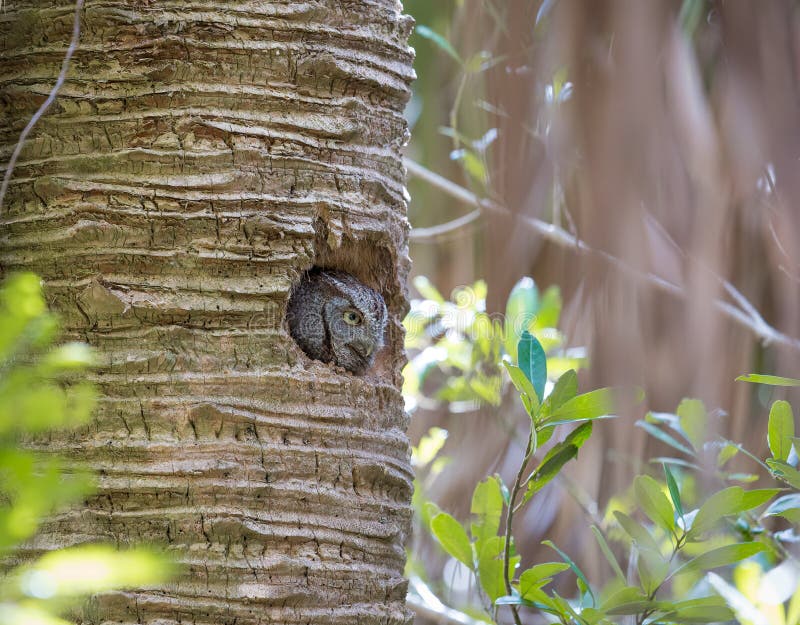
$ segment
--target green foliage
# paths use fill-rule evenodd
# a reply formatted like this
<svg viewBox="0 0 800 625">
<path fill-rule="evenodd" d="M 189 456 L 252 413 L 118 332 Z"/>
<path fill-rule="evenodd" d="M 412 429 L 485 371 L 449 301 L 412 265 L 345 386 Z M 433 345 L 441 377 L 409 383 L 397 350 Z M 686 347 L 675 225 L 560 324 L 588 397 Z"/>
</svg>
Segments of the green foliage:
<svg viewBox="0 0 800 625">
<path fill-rule="evenodd" d="M 0 288 L 0 556 L 9 556 L 16 547 L 33 536 L 46 516 L 85 497 L 93 489 L 90 475 L 71 464 L 67 466 L 53 455 L 36 453 L 36 436 L 54 430 L 78 427 L 88 421 L 96 401 L 96 390 L 79 376 L 93 363 L 89 347 L 79 343 L 51 346 L 58 332 L 58 322 L 47 310 L 38 277 L 30 273 L 11 276 Z M 167 578 L 170 566 L 151 550 L 141 549 L 119 552 L 111 547 L 96 545 L 54 551 L 8 572 L 0 591 L 0 625 L 66 624 L 58 615 L 85 596 L 110 589 L 155 583 Z"/>
<path fill-rule="evenodd" d="M 454 412 L 476 408 L 479 404 L 500 405 L 509 385 L 503 374 L 501 363 L 506 366 L 512 384 L 538 409 L 548 377 L 553 381 L 569 370 L 579 368 L 585 363 L 580 350 L 563 349 L 564 337 L 556 328 L 561 312 L 561 297 L 557 287 L 551 287 L 541 294 L 531 278 L 523 278 L 514 288 L 508 299 L 504 316 L 487 315 L 485 308 L 487 287 L 483 281 L 455 290 L 452 301 L 446 300 L 426 277 L 417 277 L 413 284 L 424 299 L 412 301 L 412 308 L 404 323 L 406 331 L 406 346 L 412 355 L 404 371 L 404 392 L 410 410 L 418 406 L 430 407 L 444 403 Z M 526 343 L 524 358 L 518 358 L 517 345 L 526 332 L 537 339 L 536 343 Z M 535 371 L 535 377 L 528 377 L 520 370 L 526 366 L 530 375 Z M 535 344 L 537 352 L 527 349 Z"/>
<path fill-rule="evenodd" d="M 506 486 L 498 475 L 479 482 L 473 494 L 469 529 L 447 513 L 439 512 L 430 520 L 430 530 L 445 551 L 467 567 L 477 580 L 486 613 L 482 617 L 499 623 L 499 610 L 510 610 L 515 623 L 521 623 L 521 610 L 532 610 L 548 614 L 551 621 L 575 625 L 713 623 L 735 619 L 746 624 L 753 622 L 800 625 L 800 590 L 785 598 L 780 620 L 768 620 L 762 613 L 770 613 L 738 576 L 740 571 L 757 571 L 757 575 L 790 559 L 788 545 L 797 540 L 796 527 L 775 527 L 774 519 L 794 524 L 800 522 L 800 492 L 788 492 L 782 488 L 745 488 L 753 476 L 726 469 L 740 453 L 781 483 L 800 491 L 794 419 L 789 403 L 776 401 L 770 410 L 768 441 L 772 456 L 762 462 L 741 446 L 721 438 L 710 438 L 718 412 L 708 412 L 700 400 L 683 399 L 675 413 L 650 413 L 636 424 L 679 455 L 654 459 L 661 467 L 658 473 L 635 476 L 628 510 L 613 508 L 606 515 L 607 522 L 589 527 L 613 575 L 595 586 L 568 552 L 548 540 L 542 542 L 556 552 L 562 562 L 546 562 L 521 569 L 512 529 L 514 515 L 559 474 L 591 436 L 595 419 L 614 413 L 622 402 L 641 399 L 641 392 L 626 393 L 619 389 L 600 389 L 579 395 L 574 370 L 561 374 L 547 395 L 539 392 L 548 365 L 540 341 L 525 331 L 517 345 L 518 363 L 503 362 L 530 420 L 530 435 L 514 484 Z M 693 475 L 705 466 L 716 467 L 717 488 L 699 500 L 693 486 Z M 571 572 L 577 588 L 573 599 L 566 599 L 548 588 L 555 575 Z M 549 442 L 558 426 L 573 426 L 559 441 Z M 734 583 L 728 583 L 722 575 L 734 571 Z M 614 554 L 621 549 L 628 552 L 621 560 Z M 627 573 L 619 564 L 628 563 Z"/>
<path fill-rule="evenodd" d="M 560 473 L 565 464 L 576 457 L 580 449 L 592 435 L 592 420 L 614 411 L 617 395 L 608 389 L 577 395 L 577 378 L 574 371 L 570 370 L 561 375 L 548 396 L 543 395 L 548 363 L 541 342 L 525 329 L 517 345 L 517 364 L 504 363 L 530 419 L 530 430 L 524 458 L 513 484 L 509 489 L 498 476 L 490 477 L 479 483 L 474 490 L 471 508 L 472 520 L 468 530 L 448 513 L 440 512 L 430 518 L 429 528 L 432 534 L 448 554 L 469 568 L 478 581 L 488 614 L 494 612 L 496 606 L 505 605 L 516 611 L 519 606 L 531 606 L 555 614 L 572 609 L 560 598 L 549 595 L 544 589 L 558 573 L 571 569 L 579 579 L 579 586 L 591 596 L 592 591 L 585 576 L 571 559 L 555 545 L 550 544 L 564 561 L 538 564 L 516 574 L 521 557 L 516 554 L 511 530 L 514 514 Z M 577 425 L 561 440 L 552 445 L 537 463 L 535 458 L 541 445 L 552 436 L 556 424 L 573 424 Z"/>
</svg>

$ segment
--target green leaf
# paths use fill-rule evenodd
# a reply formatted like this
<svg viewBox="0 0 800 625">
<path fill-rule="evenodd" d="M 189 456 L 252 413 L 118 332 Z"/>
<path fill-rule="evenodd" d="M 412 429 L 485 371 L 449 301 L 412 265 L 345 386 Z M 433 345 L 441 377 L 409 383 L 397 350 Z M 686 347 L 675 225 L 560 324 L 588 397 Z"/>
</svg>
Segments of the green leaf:
<svg viewBox="0 0 800 625">
<path fill-rule="evenodd" d="M 551 393 L 545 403 L 547 407 L 547 416 L 556 411 L 567 402 L 576 397 L 578 387 L 576 371 L 570 369 L 561 376 L 556 382 Z"/>
<path fill-rule="evenodd" d="M 593 423 L 590 421 L 581 424 L 576 428 L 564 439 L 564 443 L 574 445 L 580 449 L 591 436 L 593 429 Z"/>
<path fill-rule="evenodd" d="M 428 430 L 427 434 L 424 435 L 417 446 L 412 448 L 412 465 L 419 467 L 423 467 L 429 464 L 437 455 L 440 452 L 446 441 L 448 436 L 448 431 L 438 427 L 433 427 Z"/>
<path fill-rule="evenodd" d="M 720 450 L 717 456 L 716 463 L 718 468 L 722 468 L 729 461 L 738 453 L 739 449 L 737 446 L 730 444 L 725 444 Z"/>
<path fill-rule="evenodd" d="M 548 424 L 556 421 L 565 422 L 596 419 L 613 414 L 620 403 L 624 393 L 623 389 L 607 387 L 581 394 L 566 402 L 556 410 L 551 413 L 548 419 Z M 641 400 L 641 391 L 636 391 L 637 400 Z"/>
<path fill-rule="evenodd" d="M 505 581 L 503 573 L 503 561 L 500 556 L 504 551 L 506 537 L 498 536 L 486 542 L 478 558 L 478 577 L 482 587 L 492 602 L 506 594 Z M 509 560 L 509 578 L 513 577 L 514 571 L 520 560 L 520 556 L 514 555 Z"/>
<path fill-rule="evenodd" d="M 461 57 L 449 41 L 443 36 L 424 25 L 418 24 L 415 28 L 415 33 L 428 40 L 445 52 L 461 65 L 463 64 Z"/>
<path fill-rule="evenodd" d="M 523 402 L 526 396 L 530 403 L 525 404 L 526 410 L 533 419 L 539 411 L 539 403 L 537 393 L 531 382 L 520 368 L 506 361 L 502 362 L 508 372 L 510 378 L 517 391 L 523 396 Z"/>
<path fill-rule="evenodd" d="M 556 476 L 564 465 L 578 454 L 578 446 L 562 442 L 555 445 L 548 453 L 540 464 L 533 473 L 533 477 L 529 483 L 526 493 L 523 499 L 523 503 L 528 501 L 535 493 L 539 491 Z"/>
<path fill-rule="evenodd" d="M 522 598 L 530 601 L 539 600 L 542 596 L 532 591 L 539 589 L 549 583 L 554 575 L 566 570 L 570 568 L 568 564 L 555 562 L 557 563 L 545 563 L 533 566 L 522 573 L 519 579 L 519 591 Z"/>
<path fill-rule="evenodd" d="M 774 458 L 778 460 L 785 461 L 788 459 L 793 445 L 792 439 L 795 433 L 794 420 L 791 405 L 787 402 L 783 400 L 778 400 L 773 403 L 769 414 L 768 433 L 768 442 L 770 450 Z"/>
<path fill-rule="evenodd" d="M 750 557 L 766 550 L 766 545 L 756 542 L 743 542 L 745 543 L 732 544 L 717 548 L 709 551 L 688 561 L 673 572 L 670 577 L 681 575 L 691 572 L 699 572 L 703 573 L 715 568 L 726 566 Z"/>
<path fill-rule="evenodd" d="M 676 410 L 681 428 L 696 451 L 701 449 L 706 435 L 708 418 L 705 407 L 702 401 L 695 399 L 683 399 Z"/>
<path fill-rule="evenodd" d="M 794 488 L 800 490 L 800 471 L 785 462 L 767 458 L 766 463 L 772 471 L 773 475 L 781 479 L 786 482 Z"/>
<path fill-rule="evenodd" d="M 432 533 L 447 553 L 470 568 L 474 569 L 472 546 L 465 530 L 457 520 L 445 512 L 441 512 L 432 518 L 430 525 Z"/>
<path fill-rule="evenodd" d="M 640 551 L 649 550 L 659 553 L 659 547 L 654 538 L 646 528 L 621 511 L 615 510 L 613 514 L 624 530 L 631 538 L 638 547 Z"/>
<path fill-rule="evenodd" d="M 54 597 L 76 597 L 119 588 L 156 584 L 167 580 L 173 573 L 173 568 L 165 558 L 151 551 L 140 549 L 125 551 L 118 551 L 111 547 L 91 545 L 58 550 L 47 553 L 29 567 L 25 567 L 20 579 L 30 579 L 32 574 L 48 586 Z"/>
<path fill-rule="evenodd" d="M 673 508 L 668 499 L 661 490 L 661 486 L 652 477 L 645 475 L 638 475 L 634 481 L 634 491 L 637 502 L 648 517 L 657 525 L 661 527 L 669 533 L 673 530 L 675 525 Z"/>
<path fill-rule="evenodd" d="M 560 290 L 558 286 L 554 285 L 547 288 L 541 297 L 538 309 L 533 323 L 529 326 L 529 330 L 534 333 L 545 328 L 557 328 L 562 308 L 562 300 Z"/>
<path fill-rule="evenodd" d="M 684 514 L 679 489 L 676 481 L 671 471 L 666 463 L 664 463 L 663 468 L 667 485 L 669 490 L 672 501 L 675 508 L 682 518 Z"/>
<path fill-rule="evenodd" d="M 788 519 L 794 523 L 800 523 L 800 493 L 792 493 L 781 497 L 774 501 L 767 509 L 764 513 L 765 516 L 781 516 Z"/>
<path fill-rule="evenodd" d="M 666 577 L 669 570 L 669 562 L 657 551 L 647 549 L 639 552 L 637 562 L 637 569 L 642 587 L 648 595 L 652 594 L 662 584 Z"/>
<path fill-rule="evenodd" d="M 539 341 L 528 332 L 524 331 L 518 345 L 518 361 L 519 367 L 534 387 L 537 398 L 540 404 L 544 395 L 544 389 L 547 377 L 546 358 L 544 351 Z"/>
<path fill-rule="evenodd" d="M 475 519 L 471 525 L 471 533 L 478 543 L 477 547 L 479 551 L 486 540 L 497 536 L 500 524 L 500 520 L 503 508 L 503 497 L 499 481 L 494 477 L 488 477 L 479 483 L 474 490 L 471 503 L 471 512 Z"/>
<path fill-rule="evenodd" d="M 539 307 L 539 296 L 538 289 L 533 279 L 529 277 L 523 277 L 513 287 L 507 301 L 504 325 L 505 347 L 506 352 L 514 362 L 518 362 L 518 342 L 521 338 L 523 331 L 527 330 L 534 319 Z"/>
<path fill-rule="evenodd" d="M 546 540 L 540 543 L 555 550 L 559 555 L 569 566 L 575 574 L 578 579 L 582 582 L 592 598 L 592 607 L 597 604 L 596 598 L 588 581 L 585 575 L 569 556 L 559 548 L 550 540 Z"/>
<path fill-rule="evenodd" d="M 800 386 L 800 380 L 796 379 L 777 376 L 757 374 L 752 373 L 737 377 L 736 380 L 746 382 L 764 384 L 774 386 L 788 386 L 793 387 Z"/>
<path fill-rule="evenodd" d="M 420 275 L 414 278 L 413 281 L 414 286 L 424 299 L 430 300 L 435 302 L 438 304 L 445 304 L 445 299 L 428 278 Z"/>
<path fill-rule="evenodd" d="M 669 607 L 668 611 L 658 618 L 658 622 L 672 621 L 682 623 L 718 623 L 730 621 L 734 618 L 734 614 L 721 597 L 711 596 L 672 603 L 665 602 L 665 608 Z"/>
<path fill-rule="evenodd" d="M 618 563 L 602 533 L 595 525 L 591 525 L 591 529 L 596 539 L 601 550 L 618 579 L 622 584 L 626 584 L 626 579 Z"/>
<path fill-rule="evenodd" d="M 694 455 L 694 452 L 669 434 L 665 432 L 655 425 L 646 421 L 640 420 L 635 423 L 635 425 L 645 430 L 648 434 L 672 447 L 677 450 L 688 455 Z"/>
<path fill-rule="evenodd" d="M 600 609 L 610 615 L 633 615 L 641 613 L 653 607 L 656 604 L 645 596 L 640 588 L 631 586 L 624 586 L 613 593 L 602 603 Z"/>
<path fill-rule="evenodd" d="M 731 486 L 715 493 L 708 498 L 698 511 L 687 534 L 688 540 L 695 540 L 711 528 L 723 517 L 743 512 L 759 506 L 766 502 L 778 492 L 776 489 L 762 489 L 747 491 L 738 486 Z"/>
</svg>

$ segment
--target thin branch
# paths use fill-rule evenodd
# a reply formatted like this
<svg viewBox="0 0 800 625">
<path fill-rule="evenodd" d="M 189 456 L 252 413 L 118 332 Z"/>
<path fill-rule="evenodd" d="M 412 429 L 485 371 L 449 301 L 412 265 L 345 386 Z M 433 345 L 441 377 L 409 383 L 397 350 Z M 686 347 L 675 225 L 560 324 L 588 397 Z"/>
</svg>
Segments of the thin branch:
<svg viewBox="0 0 800 625">
<path fill-rule="evenodd" d="M 476 207 L 481 212 L 494 212 L 513 216 L 539 234 L 545 239 L 563 247 L 570 248 L 582 254 L 599 257 L 630 277 L 649 284 L 662 291 L 683 299 L 688 298 L 688 294 L 683 287 L 649 272 L 644 272 L 629 265 L 621 259 L 605 251 L 594 249 L 577 237 L 557 226 L 539 219 L 513 213 L 508 208 L 488 199 L 480 199 L 469 191 L 431 171 L 410 159 L 406 159 L 405 164 L 409 173 L 427 182 L 458 200 Z M 742 308 L 718 299 L 714 299 L 714 307 L 721 313 L 748 330 L 765 344 L 774 343 L 783 345 L 800 351 L 800 340 L 785 334 L 766 323 L 757 312 L 755 317 L 750 313 L 756 309 L 749 302 L 747 307 L 742 306 L 741 301 L 745 298 L 729 281 L 720 278 L 722 284 Z M 449 232 L 464 225 L 450 222 L 434 227 L 442 232 Z M 411 231 L 411 241 L 426 239 L 415 239 L 415 229 Z M 466 223 L 476 220 L 481 215 L 477 215 Z M 459 219 L 466 220 L 466 216 Z"/>
<path fill-rule="evenodd" d="M 5 173 L 0 190 L 0 209 L 2 209 L 4 199 L 15 165 L 27 138 L 34 126 L 54 101 L 66 78 L 70 61 L 78 45 L 80 34 L 80 14 L 85 0 L 76 0 L 72 38 L 62 63 L 62 67 L 56 82 L 45 101 L 35 113 L 23 130 L 7 165 Z"/>
<path fill-rule="evenodd" d="M 509 575 L 510 561 L 510 552 L 512 532 L 512 525 L 515 512 L 515 500 L 521 489 L 523 475 L 530 460 L 537 450 L 537 436 L 534 423 L 532 423 L 527 442 L 524 457 L 522 461 L 509 496 L 507 507 L 505 530 L 505 540 L 503 556 L 503 578 L 507 595 L 512 595 L 512 591 L 511 580 Z M 517 607 L 518 606 L 512 605 L 510 606 L 515 625 L 522 625 Z"/>
</svg>

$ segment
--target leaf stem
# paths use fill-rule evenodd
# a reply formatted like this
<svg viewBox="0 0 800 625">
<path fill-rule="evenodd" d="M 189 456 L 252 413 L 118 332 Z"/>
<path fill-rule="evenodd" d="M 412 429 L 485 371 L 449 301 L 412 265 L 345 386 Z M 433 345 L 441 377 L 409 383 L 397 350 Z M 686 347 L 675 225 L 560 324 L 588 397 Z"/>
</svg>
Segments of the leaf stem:
<svg viewBox="0 0 800 625">
<path fill-rule="evenodd" d="M 512 595 L 511 579 L 509 574 L 510 551 L 512 532 L 512 524 L 515 511 L 516 513 L 515 502 L 516 498 L 521 488 L 525 470 L 531 458 L 535 453 L 537 447 L 535 426 L 531 422 L 531 428 L 526 447 L 525 454 L 516 476 L 515 481 L 509 496 L 509 500 L 507 508 L 503 565 L 503 576 L 507 595 Z M 512 605 L 511 609 L 515 625 L 522 625 L 517 607 Z"/>
</svg>

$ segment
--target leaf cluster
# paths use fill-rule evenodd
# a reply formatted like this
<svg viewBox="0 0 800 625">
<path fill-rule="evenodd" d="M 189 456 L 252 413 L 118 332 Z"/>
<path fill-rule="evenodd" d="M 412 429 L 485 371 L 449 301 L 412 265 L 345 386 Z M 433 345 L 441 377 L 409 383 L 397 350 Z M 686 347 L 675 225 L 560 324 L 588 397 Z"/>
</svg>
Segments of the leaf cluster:
<svg viewBox="0 0 800 625">
<path fill-rule="evenodd" d="M 66 462 L 51 453 L 42 453 L 43 438 L 49 432 L 77 427 L 88 422 L 96 402 L 96 389 L 81 377 L 94 360 L 90 347 L 79 342 L 53 346 L 58 333 L 58 321 L 47 310 L 39 278 L 31 273 L 12 275 L 0 287 L 0 556 L 8 557 L 33 536 L 48 515 L 86 497 L 94 489 L 91 475 L 72 462 Z M 110 546 L 95 545 L 53 551 L 37 559 L 7 571 L 4 583 L 0 588 L 0 625 L 40 624 L 64 625 L 68 622 L 58 616 L 79 600 L 94 593 L 116 588 L 155 583 L 168 577 L 170 567 L 163 558 L 146 548 L 120 552 Z"/>
<path fill-rule="evenodd" d="M 569 554 L 550 541 L 544 541 L 561 559 L 522 568 L 512 530 L 513 515 L 530 502 L 544 486 L 555 479 L 591 436 L 593 422 L 612 414 L 627 398 L 621 389 L 601 389 L 579 394 L 574 370 L 561 374 L 546 395 L 548 359 L 540 342 L 526 331 L 518 343 L 516 364 L 503 363 L 530 419 L 530 437 L 514 484 L 506 485 L 498 474 L 479 483 L 472 496 L 472 522 L 467 526 L 429 502 L 428 528 L 445 551 L 471 571 L 479 585 L 488 618 L 496 622 L 499 610 L 507 608 L 518 625 L 522 609 L 544 613 L 557 622 L 583 625 L 708 623 L 734 620 L 782 625 L 800 625 L 800 582 L 796 563 L 790 570 L 798 590 L 781 599 L 788 602 L 777 619 L 765 620 L 763 606 L 744 583 L 730 584 L 720 573 L 746 571 L 793 562 L 786 545 L 796 542 L 795 527 L 774 529 L 767 520 L 781 517 L 795 525 L 800 519 L 795 428 L 791 406 L 782 400 L 772 404 L 767 437 L 772 456 L 763 462 L 738 445 L 721 438 L 709 440 L 716 413 L 709 414 L 700 400 L 684 399 L 674 413 L 650 413 L 636 425 L 677 452 L 674 456 L 655 458 L 659 473 L 638 475 L 633 481 L 629 505 L 613 504 L 602 526 L 589 527 L 613 575 L 600 586 L 593 585 Z M 746 485 L 759 477 L 725 469 L 737 453 L 753 461 L 786 488 L 751 488 Z M 693 489 L 694 479 L 710 461 L 718 488 L 699 501 Z M 577 594 L 569 599 L 549 589 L 555 575 L 567 572 L 574 574 Z M 557 442 L 552 442 L 557 426 L 574 426 Z M 621 549 L 628 554 L 623 560 L 617 557 Z M 539 459 L 537 452 L 550 443 Z M 638 390 L 632 399 L 642 399 Z"/>
<path fill-rule="evenodd" d="M 584 363 L 581 350 L 563 350 L 564 337 L 556 327 L 561 313 L 562 302 L 558 287 L 553 286 L 541 293 L 531 278 L 522 278 L 514 288 L 507 301 L 505 315 L 486 314 L 486 283 L 481 281 L 454 291 L 452 300 L 446 300 L 427 278 L 419 276 L 413 282 L 422 299 L 412 300 L 410 312 L 404 321 L 407 348 L 412 355 L 404 371 L 404 395 L 410 403 L 409 407 L 437 407 L 443 403 L 454 413 L 476 408 L 479 404 L 500 405 L 507 387 L 501 364 L 504 360 L 514 362 L 517 358 L 517 343 L 525 330 L 536 337 L 549 357 L 549 365 L 553 379 L 570 369 L 579 369 Z"/>
</svg>

